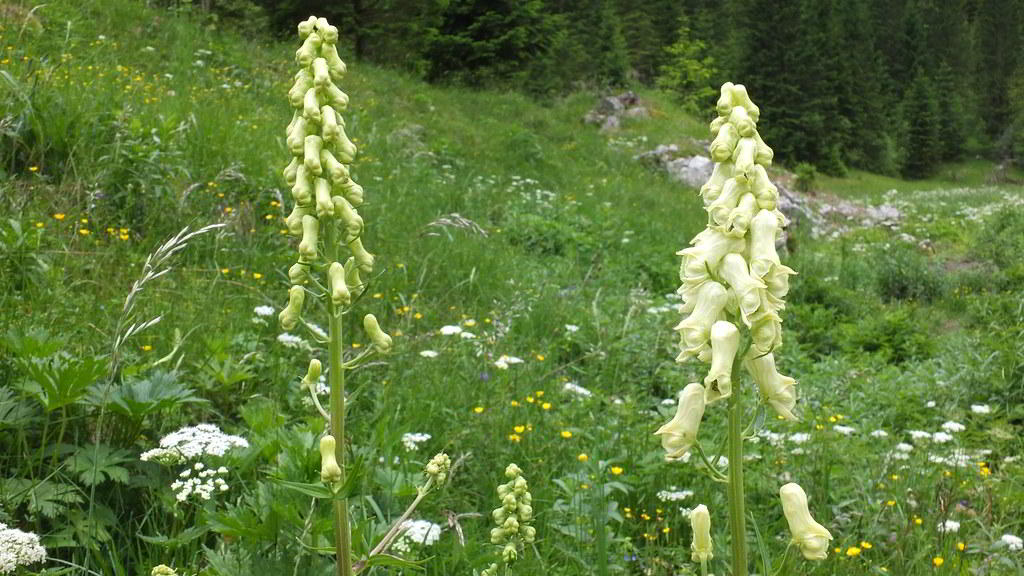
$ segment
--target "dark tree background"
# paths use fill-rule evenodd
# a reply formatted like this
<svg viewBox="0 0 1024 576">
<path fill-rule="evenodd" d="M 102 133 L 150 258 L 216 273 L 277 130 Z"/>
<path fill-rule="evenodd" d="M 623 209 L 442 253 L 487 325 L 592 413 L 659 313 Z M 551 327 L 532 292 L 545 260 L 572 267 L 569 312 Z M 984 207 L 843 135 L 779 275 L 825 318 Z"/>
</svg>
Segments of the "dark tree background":
<svg viewBox="0 0 1024 576">
<path fill-rule="evenodd" d="M 712 109 L 707 92 L 727 80 L 744 83 L 763 110 L 762 130 L 784 164 L 808 162 L 831 174 L 852 167 L 925 178 L 941 163 L 979 154 L 1018 161 L 1024 146 L 1024 104 L 1020 97 L 1024 83 L 1024 0 L 342 0 L 327 3 L 311 0 L 210 0 L 214 12 L 257 15 L 277 34 L 291 34 L 297 22 L 310 14 L 324 15 L 341 27 L 348 53 L 357 58 L 408 70 L 430 81 L 522 90 L 543 98 L 582 88 L 656 85 L 676 92 L 682 102 L 703 113 Z"/>
</svg>

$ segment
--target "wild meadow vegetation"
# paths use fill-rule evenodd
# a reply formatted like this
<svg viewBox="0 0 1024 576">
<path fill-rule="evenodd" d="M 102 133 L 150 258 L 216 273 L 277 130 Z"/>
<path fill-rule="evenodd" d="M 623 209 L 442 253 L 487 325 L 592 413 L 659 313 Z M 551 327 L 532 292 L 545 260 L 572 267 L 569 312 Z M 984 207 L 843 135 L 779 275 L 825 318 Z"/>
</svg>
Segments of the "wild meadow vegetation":
<svg viewBox="0 0 1024 576">
<path fill-rule="evenodd" d="M 312 357 L 327 365 L 327 308 L 308 298 L 301 325 L 281 327 L 297 242 L 286 233 L 292 198 L 284 176 L 296 37 L 275 40 L 238 24 L 126 0 L 86 3 L 61 0 L 38 6 L 0 4 L 0 539 L 0 574 L 222 575 L 335 574 L 333 505 L 321 481 L 321 417 L 309 393 L 328 406 L 328 379 L 302 378 Z M 711 513 L 712 573 L 729 574 L 728 494 L 697 462 L 668 462 L 655 431 L 675 414 L 677 393 L 708 373 L 701 362 L 678 363 L 680 251 L 709 223 L 698 192 L 632 158 L 657 145 L 707 140 L 716 94 L 688 110 L 670 93 L 638 87 L 651 117 L 624 120 L 621 130 L 605 133 L 579 122 L 597 98 L 588 89 L 539 100 L 516 91 L 427 84 L 411 74 L 353 59 L 340 49 L 349 71 L 338 84 L 350 97 L 343 128 L 359 151 L 349 169 L 364 190 L 362 242 L 377 256 L 352 314 L 342 317 L 346 361 L 374 346 L 362 317 L 372 313 L 392 339 L 392 350 L 347 372 L 345 453 L 353 558 L 358 566 L 418 496 L 428 461 L 443 451 L 452 470 L 417 506 L 388 550 L 396 559 L 360 566 L 365 574 L 475 574 L 502 560 L 503 547 L 490 542 L 500 485 L 528 481 L 535 538 L 521 540 L 513 574 L 700 574 L 691 556 L 690 510 L 704 504 Z M 929 180 L 910 181 L 864 172 L 803 178 L 815 216 L 792 219 L 781 261 L 794 270 L 783 316 L 784 344 L 774 355 L 780 372 L 797 379 L 796 421 L 781 420 L 771 408 L 757 410 L 744 458 L 750 567 L 756 574 L 926 575 L 1024 574 L 1024 343 L 1024 192 L 1018 172 L 977 159 L 942 165 Z M 833 536 L 826 560 L 812 563 L 793 551 L 780 563 L 791 537 L 777 494 L 790 481 L 804 487 L 814 516 Z M 708 407 L 698 437 L 709 458 L 725 454 L 727 414 Z M 769 127 L 774 96 L 750 91 Z M 883 206 L 900 216 L 881 220 L 864 215 Z M 852 219 L 821 207 L 853 205 Z"/>
</svg>

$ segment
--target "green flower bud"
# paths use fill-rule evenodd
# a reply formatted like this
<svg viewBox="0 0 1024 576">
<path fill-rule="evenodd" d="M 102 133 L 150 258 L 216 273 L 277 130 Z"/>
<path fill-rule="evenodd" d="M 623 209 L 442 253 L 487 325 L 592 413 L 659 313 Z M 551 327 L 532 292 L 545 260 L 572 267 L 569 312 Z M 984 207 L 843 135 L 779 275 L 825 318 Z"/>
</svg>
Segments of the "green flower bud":
<svg viewBox="0 0 1024 576">
<path fill-rule="evenodd" d="M 346 199 L 340 196 L 334 196 L 333 200 L 335 211 L 341 221 L 344 225 L 346 233 L 345 242 L 351 242 L 360 236 L 363 230 L 364 223 L 362 218 Z"/>
<path fill-rule="evenodd" d="M 334 26 L 330 25 L 325 18 L 318 18 L 317 23 L 317 28 L 322 40 L 326 44 L 335 44 L 338 39 L 338 29 Z"/>
<path fill-rule="evenodd" d="M 321 57 L 317 57 L 312 62 L 312 67 L 314 82 L 315 86 L 322 89 L 330 82 L 328 66 L 326 60 Z"/>
<path fill-rule="evenodd" d="M 307 129 L 309 125 L 308 121 L 304 118 L 300 116 L 294 123 L 288 131 L 286 139 L 286 144 L 293 155 L 299 156 L 303 154 L 305 139 L 307 135 Z"/>
<path fill-rule="evenodd" d="M 756 141 L 751 137 L 749 138 L 741 138 L 735 148 L 732 156 L 734 164 L 734 174 L 736 179 L 744 183 L 748 183 L 754 178 L 754 170 L 757 148 Z"/>
<path fill-rule="evenodd" d="M 510 493 L 505 496 L 502 500 L 502 506 L 506 511 L 511 512 L 515 511 L 517 504 L 517 499 L 514 493 Z"/>
<path fill-rule="evenodd" d="M 783 486 L 780 490 L 780 497 L 784 514 L 788 523 L 792 537 L 792 543 L 798 546 L 806 559 L 818 561 L 823 560 L 827 557 L 829 543 L 832 539 L 830 532 L 814 520 L 809 511 L 806 493 L 800 486 L 794 483 L 790 483 Z"/>
<path fill-rule="evenodd" d="M 359 269 L 353 257 L 348 258 L 344 267 L 345 269 L 345 280 L 347 285 L 354 296 L 357 297 L 365 290 L 365 285 L 362 281 L 359 273 Z"/>
<path fill-rule="evenodd" d="M 505 539 L 505 532 L 500 528 L 493 528 L 490 532 L 490 540 L 492 544 L 501 544 Z"/>
<path fill-rule="evenodd" d="M 321 38 L 316 34 L 308 34 L 305 38 L 302 45 L 296 52 L 295 57 L 297 63 L 304 67 L 308 67 L 319 52 L 322 42 Z"/>
<path fill-rule="evenodd" d="M 321 164 L 323 168 L 327 173 L 332 183 L 335 187 L 341 187 L 348 182 L 350 182 L 350 174 L 348 169 L 344 164 L 340 163 L 329 149 L 325 148 L 321 151 Z"/>
<path fill-rule="evenodd" d="M 298 24 L 298 32 L 300 39 L 304 39 L 310 35 L 314 31 L 317 20 L 316 16 L 310 16 L 308 19 Z"/>
<path fill-rule="evenodd" d="M 701 504 L 695 508 L 690 513 L 690 519 L 693 535 L 693 539 L 691 547 L 691 559 L 695 562 L 705 563 L 710 561 L 713 557 L 713 549 L 710 531 L 710 527 L 711 523 L 709 511 L 705 505 Z"/>
<path fill-rule="evenodd" d="M 320 124 L 321 120 L 320 113 L 320 104 L 317 93 L 317 89 L 315 87 L 311 87 L 306 92 L 303 97 L 302 105 L 303 115 L 311 122 L 315 124 Z"/>
<path fill-rule="evenodd" d="M 300 257 L 307 261 L 314 261 L 317 256 L 317 248 L 319 228 L 319 222 L 313 215 L 306 215 L 302 217 L 302 228 L 303 232 L 302 239 L 299 245 L 299 251 Z"/>
<path fill-rule="evenodd" d="M 715 138 L 710 145 L 710 151 L 712 159 L 716 162 L 725 162 L 731 158 L 738 143 L 740 138 L 738 131 L 732 124 L 724 123 L 720 128 Z"/>
<path fill-rule="evenodd" d="M 345 197 L 354 207 L 358 207 L 362 205 L 364 196 L 363 188 L 353 180 L 350 180 L 342 186 L 342 191 Z"/>
<path fill-rule="evenodd" d="M 315 359 L 311 359 L 306 374 L 303 378 L 301 384 L 302 388 L 315 387 L 316 384 L 322 373 L 322 366 L 319 360 Z"/>
<path fill-rule="evenodd" d="M 178 576 L 177 572 L 173 569 L 163 564 L 156 566 L 152 568 L 151 572 L 151 576 Z"/>
<path fill-rule="evenodd" d="M 301 312 L 305 294 L 304 289 L 300 286 L 292 286 L 289 290 L 289 301 L 287 305 L 279 314 L 279 322 L 282 328 L 286 331 L 290 331 L 296 327 L 301 316 Z"/>
<path fill-rule="evenodd" d="M 290 267 L 288 273 L 291 284 L 298 285 L 305 284 L 309 279 L 309 265 L 301 262 L 297 262 Z"/>
<path fill-rule="evenodd" d="M 777 187 L 773 185 L 770 181 L 764 166 L 757 164 L 755 168 L 753 181 L 750 183 L 751 191 L 758 200 L 758 206 L 765 210 L 773 210 L 777 207 L 778 197 Z"/>
<path fill-rule="evenodd" d="M 352 163 L 357 153 L 357 148 L 349 139 L 342 125 L 339 125 L 337 135 L 334 141 L 335 150 L 340 161 L 347 164 Z"/>
<path fill-rule="evenodd" d="M 308 90 L 313 88 L 313 78 L 307 69 L 303 68 L 298 71 L 294 77 L 294 83 L 288 93 L 288 97 L 289 101 L 294 108 L 302 108 L 304 98 Z"/>
<path fill-rule="evenodd" d="M 439 488 L 443 486 L 447 480 L 451 467 L 451 461 L 448 455 L 442 452 L 435 455 L 426 465 L 424 471 L 428 481 L 428 485 L 432 488 Z"/>
<path fill-rule="evenodd" d="M 332 84 L 328 84 L 324 89 L 324 94 L 328 103 L 339 111 L 343 111 L 347 110 L 349 99 L 348 95 L 342 91 L 336 86 Z"/>
<path fill-rule="evenodd" d="M 339 123 L 339 117 L 333 108 L 329 105 L 325 105 L 321 107 L 321 119 L 322 117 L 321 128 L 322 137 L 325 141 L 332 142 L 337 141 L 340 136 L 341 130 Z"/>
<path fill-rule="evenodd" d="M 707 209 L 709 214 L 709 226 L 726 226 L 731 212 L 738 204 L 741 197 L 749 191 L 749 187 L 734 177 L 727 180 L 720 195 L 714 201 L 709 204 Z"/>
<path fill-rule="evenodd" d="M 498 576 L 498 566 L 496 563 L 492 563 L 490 566 L 481 572 L 480 576 Z"/>
<path fill-rule="evenodd" d="M 705 402 L 709 404 L 730 397 L 732 390 L 731 371 L 733 362 L 739 346 L 739 332 L 735 325 L 726 321 L 718 321 L 711 327 L 711 342 L 712 354 L 711 367 L 704 381 L 706 387 Z"/>
<path fill-rule="evenodd" d="M 290 163 L 286 167 L 283 172 L 283 175 L 287 183 L 290 186 L 294 185 L 296 180 L 296 174 L 299 164 L 297 157 L 293 157 Z"/>
<path fill-rule="evenodd" d="M 525 504 L 519 504 L 517 511 L 517 517 L 521 523 L 529 522 L 532 518 L 532 506 Z"/>
<path fill-rule="evenodd" d="M 333 202 L 331 198 L 331 189 L 330 184 L 325 178 L 316 178 L 314 182 L 316 209 L 317 218 L 321 218 L 327 216 L 334 216 L 335 211 Z"/>
<path fill-rule="evenodd" d="M 309 172 L 317 176 L 322 175 L 322 166 L 320 162 L 320 153 L 323 147 L 323 141 L 321 137 L 316 135 L 310 135 L 305 137 L 304 144 L 304 164 Z"/>
<path fill-rule="evenodd" d="M 345 271 L 343 266 L 337 262 L 332 262 L 328 270 L 328 277 L 332 303 L 336 306 L 348 306 L 351 302 L 351 295 L 345 281 Z"/>
<path fill-rule="evenodd" d="M 348 244 L 356 263 L 361 272 L 368 274 L 372 272 L 374 263 L 374 258 L 363 246 L 360 238 L 356 238 L 351 241 Z"/>
<path fill-rule="evenodd" d="M 373 314 L 367 314 L 363 320 L 364 329 L 371 341 L 374 349 L 383 354 L 389 353 L 392 348 L 392 338 L 381 329 L 376 318 Z"/>
<path fill-rule="evenodd" d="M 776 411 L 779 415 L 788 420 L 794 420 L 798 419 L 793 413 L 797 397 L 795 387 L 796 383 L 793 378 L 784 376 L 778 373 L 772 353 L 758 356 L 749 353 L 745 359 L 744 364 L 756 383 L 762 399 Z"/>
<path fill-rule="evenodd" d="M 522 471 L 516 464 L 512 463 L 506 467 L 505 473 L 506 477 L 513 479 L 520 477 L 522 475 Z"/>
<path fill-rule="evenodd" d="M 292 211 L 286 219 L 286 225 L 289 233 L 294 236 L 301 236 L 303 232 L 303 217 L 307 215 L 308 211 L 300 204 L 296 203 L 293 207 Z"/>
<path fill-rule="evenodd" d="M 515 545 L 509 542 L 504 548 L 502 554 L 502 559 L 506 564 L 510 564 L 514 562 L 517 558 L 517 549 Z"/>
<path fill-rule="evenodd" d="M 744 323 L 750 325 L 749 317 L 759 308 L 761 302 L 758 290 L 765 288 L 764 283 L 750 275 L 746 261 L 738 254 L 729 254 L 722 258 L 722 264 L 719 270 L 721 277 L 725 280 L 736 300 Z"/>
<path fill-rule="evenodd" d="M 772 149 L 765 143 L 756 131 L 753 136 L 752 136 L 756 144 L 755 162 L 763 166 L 770 166 L 772 163 L 774 154 Z"/>
<path fill-rule="evenodd" d="M 531 526 L 525 526 L 522 528 L 522 532 L 523 540 L 527 543 L 532 543 L 535 541 L 536 531 L 535 527 Z"/>
<path fill-rule="evenodd" d="M 731 164 L 717 163 L 714 168 L 711 176 L 707 182 L 703 185 L 700 192 L 705 205 L 707 206 L 721 195 L 724 185 L 732 176 L 732 168 Z"/>
<path fill-rule="evenodd" d="M 341 80 L 347 72 L 347 68 L 344 62 L 340 59 L 335 46 L 329 43 L 325 43 L 321 48 L 320 55 L 326 60 L 331 78 L 336 82 Z"/>
<path fill-rule="evenodd" d="M 728 118 L 729 123 L 735 126 L 740 136 L 744 138 L 751 137 L 756 129 L 755 124 L 745 107 L 739 106 L 734 106 L 730 112 Z"/>
<path fill-rule="evenodd" d="M 726 226 L 726 233 L 730 236 L 741 238 L 745 235 L 753 217 L 759 210 L 756 198 L 751 193 L 746 193 L 741 198 L 737 207 L 730 212 Z"/>
<path fill-rule="evenodd" d="M 518 532 L 519 527 L 519 523 L 516 517 L 512 516 L 508 516 L 505 520 L 502 525 L 502 527 L 508 535 L 509 532 L 513 534 Z"/>
<path fill-rule="evenodd" d="M 492 510 L 492 518 L 497 525 L 502 525 L 509 516 L 509 512 L 503 507 L 500 507 Z"/>
<path fill-rule="evenodd" d="M 711 336 L 711 326 L 722 317 L 722 313 L 728 299 L 728 293 L 724 286 L 714 281 L 707 281 L 700 285 L 696 295 L 687 302 L 693 304 L 692 312 L 674 328 L 680 333 L 680 341 L 681 351 L 675 360 L 681 363 L 694 356 L 700 356 L 702 352 L 710 352 L 708 343 Z"/>
<path fill-rule="evenodd" d="M 307 205 L 311 203 L 313 196 L 313 188 L 312 179 L 309 172 L 304 163 L 300 163 L 297 167 L 296 172 L 296 180 L 291 190 L 293 198 L 297 204 L 303 205 Z"/>
<path fill-rule="evenodd" d="M 321 479 L 323 483 L 330 485 L 340 481 L 342 477 L 342 471 L 336 459 L 336 442 L 334 437 L 330 435 L 325 435 L 320 440 L 321 468 Z"/>
<path fill-rule="evenodd" d="M 666 452 L 666 460 L 677 460 L 685 456 L 697 441 L 698 430 L 705 410 L 705 389 L 700 383 L 690 383 L 679 393 L 676 413 L 670 421 L 662 426 L 655 432 L 655 436 L 661 436 L 662 445 Z"/>
</svg>

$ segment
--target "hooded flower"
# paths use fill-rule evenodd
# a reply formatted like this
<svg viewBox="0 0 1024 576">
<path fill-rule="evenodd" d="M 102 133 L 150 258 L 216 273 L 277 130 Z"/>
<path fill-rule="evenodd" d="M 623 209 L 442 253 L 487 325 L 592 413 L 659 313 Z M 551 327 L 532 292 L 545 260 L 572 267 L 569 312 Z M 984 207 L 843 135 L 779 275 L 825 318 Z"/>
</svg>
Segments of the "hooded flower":
<svg viewBox="0 0 1024 576">
<path fill-rule="evenodd" d="M 708 281 L 701 285 L 694 300 L 694 307 L 689 316 L 680 322 L 674 329 L 680 333 L 680 345 L 682 349 L 676 360 L 681 363 L 692 356 L 699 356 L 708 352 L 708 342 L 711 336 L 711 328 L 714 323 L 722 318 L 722 312 L 727 303 L 728 295 L 725 287 L 715 281 Z"/>
<path fill-rule="evenodd" d="M 783 486 L 780 490 L 780 496 L 784 514 L 789 525 L 793 544 L 799 547 L 805 558 L 809 560 L 824 560 L 827 556 L 829 543 L 832 539 L 830 532 L 812 518 L 808 508 L 807 496 L 802 488 L 793 482 Z"/>
<path fill-rule="evenodd" d="M 745 366 L 752 376 L 764 401 L 768 403 L 779 415 L 788 420 L 798 420 L 792 411 L 795 406 L 797 397 L 794 379 L 779 374 L 776 368 L 774 358 L 771 353 L 758 356 L 753 351 L 746 357 Z"/>
<path fill-rule="evenodd" d="M 693 534 L 693 540 L 691 545 L 692 561 L 696 562 L 705 563 L 709 561 L 713 558 L 710 530 L 711 519 L 708 509 L 705 505 L 701 504 L 692 510 L 689 515 Z"/>
<path fill-rule="evenodd" d="M 739 332 L 735 325 L 726 321 L 718 321 L 711 327 L 711 339 L 712 357 L 710 370 L 704 381 L 706 388 L 706 402 L 710 404 L 716 401 L 728 398 L 732 392 L 732 382 L 731 375 L 732 367 L 739 345 Z"/>
<path fill-rule="evenodd" d="M 336 459 L 336 443 L 335 438 L 331 435 L 325 435 L 320 440 L 321 466 L 321 481 L 329 485 L 340 481 L 342 477 L 342 471 Z"/>
<path fill-rule="evenodd" d="M 692 447 L 696 443 L 699 426 L 705 409 L 705 389 L 700 383 L 690 383 L 679 394 L 676 414 L 670 421 L 662 426 L 654 434 L 660 436 L 662 445 L 666 452 L 666 460 L 676 460 L 682 458 Z"/>
<path fill-rule="evenodd" d="M 759 290 L 765 287 L 761 281 L 751 275 L 746 261 L 741 254 L 728 254 L 723 258 L 720 273 L 735 297 L 741 318 L 745 324 L 750 325 L 750 318 L 761 305 L 761 300 Z"/>
</svg>

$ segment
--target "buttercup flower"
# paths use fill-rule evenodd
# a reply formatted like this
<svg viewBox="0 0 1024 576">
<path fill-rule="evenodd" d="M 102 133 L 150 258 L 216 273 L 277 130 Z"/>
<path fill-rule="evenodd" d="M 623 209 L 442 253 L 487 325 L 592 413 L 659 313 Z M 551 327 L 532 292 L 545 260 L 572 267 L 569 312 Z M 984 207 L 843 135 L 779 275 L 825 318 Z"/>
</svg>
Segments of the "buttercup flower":
<svg viewBox="0 0 1024 576">
<path fill-rule="evenodd" d="M 666 459 L 675 460 L 683 457 L 696 442 L 699 427 L 705 408 L 705 389 L 700 383 L 691 383 L 680 392 L 675 416 L 667 423 L 660 427 L 654 434 L 661 437 L 662 446 L 666 451 Z"/>
<path fill-rule="evenodd" d="M 824 560 L 827 556 L 829 543 L 832 539 L 830 532 L 813 519 L 809 511 L 806 493 L 800 486 L 794 483 L 790 483 L 783 486 L 780 490 L 780 495 L 783 511 L 789 525 L 793 544 L 799 547 L 805 558 L 809 560 Z"/>
<path fill-rule="evenodd" d="M 693 533 L 693 540 L 691 546 L 691 559 L 695 562 L 705 563 L 709 561 L 713 558 L 710 530 L 711 521 L 709 512 L 706 506 L 702 504 L 694 508 L 690 513 L 690 520 Z"/>
</svg>

